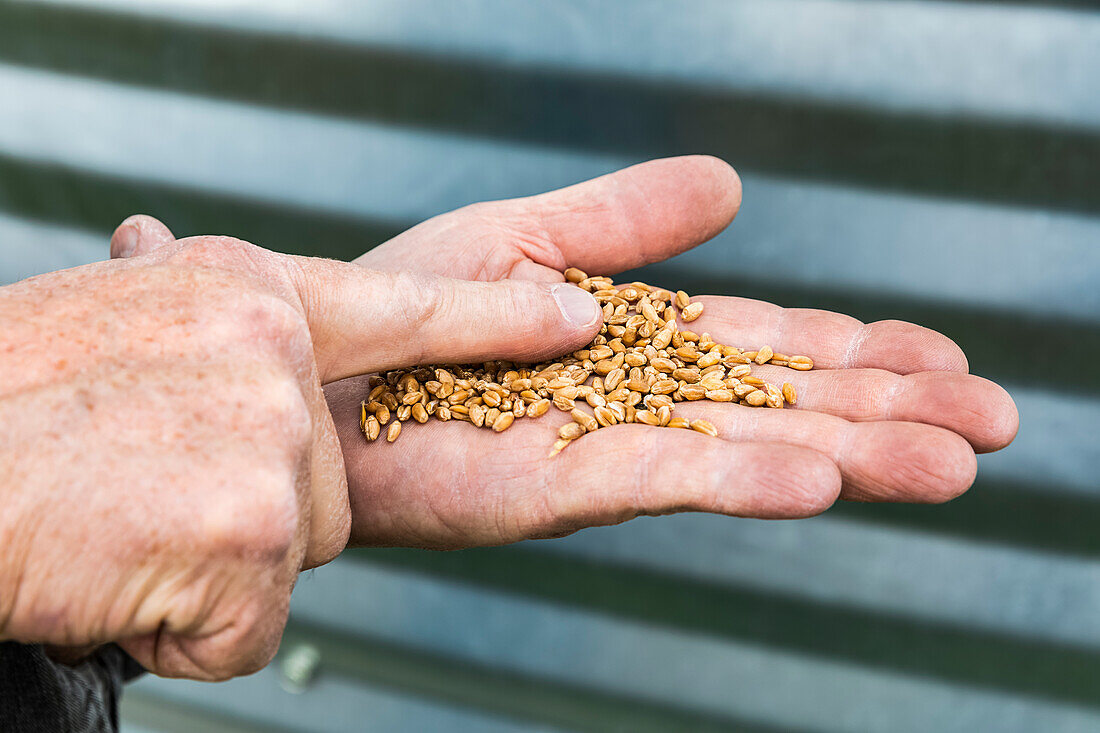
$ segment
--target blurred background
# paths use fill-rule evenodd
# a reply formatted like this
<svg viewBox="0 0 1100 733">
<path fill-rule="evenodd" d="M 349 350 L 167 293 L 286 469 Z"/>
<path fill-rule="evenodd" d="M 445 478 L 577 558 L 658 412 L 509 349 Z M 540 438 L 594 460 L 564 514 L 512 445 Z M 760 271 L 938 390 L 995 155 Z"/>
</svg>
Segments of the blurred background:
<svg viewBox="0 0 1100 733">
<path fill-rule="evenodd" d="M 744 207 L 733 228 L 700 249 L 639 273 L 661 285 L 846 311 L 865 320 L 901 317 L 943 331 L 966 348 L 974 372 L 1002 382 L 1018 401 L 1022 428 L 1013 447 L 980 460 L 979 481 L 968 495 L 944 507 L 840 505 L 814 520 L 773 524 L 699 515 L 644 519 L 559 540 L 448 554 L 398 550 L 356 551 L 300 580 L 280 657 L 257 676 L 217 685 L 144 678 L 123 699 L 126 731 L 605 731 L 1094 731 L 1100 729 L 1100 32 L 1100 5 L 1090 1 L 716 0 L 666 1 L 508 0 L 72 0 L 0 2 L 0 283 L 106 257 L 109 232 L 129 213 L 153 213 L 180 235 L 227 232 L 280 251 L 350 258 L 420 220 L 470 202 L 546 191 L 652 157 L 705 151 L 732 162 L 744 179 Z"/>
</svg>

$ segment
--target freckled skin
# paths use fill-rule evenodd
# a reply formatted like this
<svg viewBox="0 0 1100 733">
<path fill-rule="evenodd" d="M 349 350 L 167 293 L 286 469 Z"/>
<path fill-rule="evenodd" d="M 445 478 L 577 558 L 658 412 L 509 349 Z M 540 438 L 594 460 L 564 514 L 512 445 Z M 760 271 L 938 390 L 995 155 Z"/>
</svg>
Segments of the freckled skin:
<svg viewBox="0 0 1100 733">
<path fill-rule="evenodd" d="M 147 668 L 164 675 L 219 679 L 259 669 L 272 657 L 285 623 L 289 594 L 300 571 L 332 560 L 347 544 L 351 522 L 344 460 L 321 383 L 426 358 L 453 361 L 500 357 L 532 326 L 557 338 L 526 345 L 514 356 L 546 357 L 546 349 L 573 347 L 591 338 L 591 328 L 566 323 L 549 287 L 533 283 L 474 284 L 426 275 L 381 273 L 351 264 L 284 256 L 223 236 L 168 240 L 136 256 L 53 273 L 0 289 L 0 491 L 5 509 L 0 521 L 0 639 L 48 643 L 60 653 L 117 640 Z M 478 328 L 494 333 L 495 342 L 472 336 Z M 530 320 L 510 325 L 514 312 L 527 313 Z"/>
<path fill-rule="evenodd" d="M 546 456 L 565 417 L 554 408 L 537 420 L 525 416 L 501 434 L 456 422 L 406 425 L 398 441 L 366 443 L 358 427 L 367 373 L 421 363 L 466 363 L 494 359 L 534 362 L 582 347 L 598 330 L 596 305 L 566 321 L 551 288 L 567 265 L 606 275 L 669 257 L 709 239 L 731 222 L 741 202 L 740 181 L 729 166 L 713 158 L 693 156 L 652 162 L 539 197 L 476 205 L 427 221 L 350 264 L 278 255 L 227 236 L 176 239 L 150 217 L 130 217 L 112 239 L 113 260 L 0 287 L 0 639 L 46 643 L 68 659 L 109 640 L 119 642 L 146 667 L 162 675 L 220 679 L 257 670 L 271 659 L 285 623 L 289 594 L 300 570 L 327 562 L 348 544 L 465 547 L 568 534 L 585 527 L 686 510 L 760 517 L 800 517 L 824 511 L 838 496 L 862 500 L 942 501 L 966 490 L 974 476 L 974 450 L 995 450 L 1011 442 L 1018 422 L 1012 400 L 998 386 L 967 374 L 966 358 L 947 337 L 907 323 L 862 324 L 841 314 L 785 308 L 740 298 L 699 298 L 706 308 L 691 327 L 728 344 L 770 345 L 782 353 L 811 355 L 822 371 L 787 372 L 800 397 L 796 408 L 766 411 L 714 403 L 680 405 L 678 415 L 712 422 L 721 437 L 635 425 L 616 426 L 581 438 L 552 460 Z"/>
<path fill-rule="evenodd" d="M 103 263 L 52 274 L 0 289 L 0 320 L 14 325 L 0 334 L 6 358 L 0 359 L 0 477 L 6 510 L 0 517 L 0 544 L 6 548 L 1 567 L 0 635 L 7 638 L 79 647 L 119 639 L 148 667 L 164 674 L 216 679 L 261 666 L 275 649 L 288 592 L 311 547 L 308 467 L 314 429 L 301 374 L 309 375 L 314 359 L 308 342 L 293 344 L 307 328 L 282 312 L 256 322 L 235 317 L 244 307 L 268 308 L 273 296 L 230 272 L 164 261 Z M 330 531 L 346 533 L 347 520 Z M 262 604 L 274 612 L 248 612 Z M 223 600 L 211 607 L 211 592 Z"/>
</svg>

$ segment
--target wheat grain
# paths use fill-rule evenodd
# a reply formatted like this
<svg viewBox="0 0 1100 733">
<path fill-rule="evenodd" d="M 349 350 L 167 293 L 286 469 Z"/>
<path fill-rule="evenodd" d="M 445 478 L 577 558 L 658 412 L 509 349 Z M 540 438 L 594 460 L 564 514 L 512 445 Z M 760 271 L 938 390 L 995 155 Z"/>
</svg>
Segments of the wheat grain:
<svg viewBox="0 0 1100 733">
<path fill-rule="evenodd" d="M 593 294 L 601 305 L 604 325 L 591 343 L 553 362 L 533 365 L 498 361 L 472 365 L 442 365 L 395 370 L 368 378 L 369 394 L 360 404 L 360 425 L 367 441 L 377 440 L 387 423 L 386 440 L 393 443 L 401 433 L 403 423 L 411 419 L 422 424 L 433 418 L 445 422 L 455 420 L 503 433 L 518 419 L 542 417 L 552 405 L 569 413 L 572 421 L 559 429 L 552 456 L 588 432 L 627 423 L 690 429 L 716 436 L 716 427 L 704 419 L 692 421 L 674 415 L 677 402 L 702 400 L 779 408 L 797 401 L 794 385 L 786 381 L 780 388 L 752 374 L 753 366 L 766 364 L 800 370 L 813 369 L 810 357 L 777 353 L 767 345 L 753 351 L 718 343 L 710 334 L 678 329 L 675 315 L 690 323 L 701 315 L 705 307 L 683 291 L 672 292 L 637 281 L 621 288 L 608 277 L 590 276 L 575 267 L 564 272 L 564 279 Z M 593 412 L 578 407 L 583 401 Z"/>
<path fill-rule="evenodd" d="M 694 302 L 682 309 L 681 316 L 685 321 L 690 322 L 695 320 L 702 315 L 704 308 L 704 304 L 700 302 Z"/>
</svg>

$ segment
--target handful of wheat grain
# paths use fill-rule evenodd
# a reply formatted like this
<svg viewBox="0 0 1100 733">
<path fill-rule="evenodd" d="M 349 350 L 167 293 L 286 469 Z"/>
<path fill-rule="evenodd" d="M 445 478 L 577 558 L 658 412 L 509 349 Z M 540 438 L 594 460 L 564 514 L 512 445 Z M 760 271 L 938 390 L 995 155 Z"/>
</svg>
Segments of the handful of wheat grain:
<svg viewBox="0 0 1100 733">
<path fill-rule="evenodd" d="M 423 424 L 433 418 L 441 421 L 460 420 L 498 432 L 508 429 L 517 419 L 542 417 L 552 406 L 570 414 L 571 421 L 560 427 L 551 456 L 588 432 L 622 423 L 692 429 L 715 437 L 718 431 L 710 421 L 673 417 L 674 405 L 682 401 L 705 400 L 779 409 L 798 400 L 793 384 L 772 385 L 751 374 L 752 365 L 770 364 L 800 370 L 813 369 L 810 357 L 781 355 L 765 345 L 754 351 L 716 343 L 709 335 L 678 329 L 676 313 L 687 323 L 698 319 L 705 305 L 694 301 L 683 291 L 671 292 L 636 281 L 619 289 L 609 277 L 589 276 L 574 267 L 565 271 L 565 279 L 592 293 L 603 309 L 603 327 L 588 346 L 556 361 L 533 365 L 501 361 L 472 365 L 425 366 L 392 371 L 369 378 L 370 393 L 361 405 L 361 427 L 368 441 L 378 439 L 387 424 L 386 441 L 395 441 L 409 418 Z"/>
</svg>

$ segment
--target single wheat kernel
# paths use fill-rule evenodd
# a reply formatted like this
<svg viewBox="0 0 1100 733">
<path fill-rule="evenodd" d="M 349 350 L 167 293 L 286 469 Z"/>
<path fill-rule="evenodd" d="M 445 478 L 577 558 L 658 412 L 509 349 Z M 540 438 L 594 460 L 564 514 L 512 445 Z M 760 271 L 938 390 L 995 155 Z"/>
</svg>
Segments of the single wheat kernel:
<svg viewBox="0 0 1100 733">
<path fill-rule="evenodd" d="M 570 422 L 560 427 L 558 431 L 558 436 L 563 440 L 571 440 L 579 438 L 585 434 L 585 428 L 576 422 Z"/>
<path fill-rule="evenodd" d="M 364 431 L 368 440 L 373 441 L 379 437 L 381 427 L 377 418 L 373 416 L 368 416 L 365 422 L 365 427 Z"/>
<path fill-rule="evenodd" d="M 585 400 L 592 408 L 601 407 L 607 404 L 605 397 L 595 392 L 593 392 L 585 396 Z"/>
<path fill-rule="evenodd" d="M 660 426 L 660 419 L 656 414 L 648 410 L 637 410 L 634 417 L 634 421 L 643 423 L 647 425 L 656 426 Z"/>
<path fill-rule="evenodd" d="M 719 355 L 714 353 L 706 353 L 697 360 L 696 364 L 699 368 L 704 369 L 719 365 L 721 359 Z"/>
<path fill-rule="evenodd" d="M 620 402 L 624 402 L 631 393 L 624 385 L 606 395 L 606 398 L 609 403 Z"/>
<path fill-rule="evenodd" d="M 613 392 L 621 384 L 625 377 L 625 371 L 621 367 L 613 369 L 603 378 L 605 390 L 609 393 Z"/>
<path fill-rule="evenodd" d="M 411 414 L 413 419 L 420 424 L 426 423 L 430 417 L 424 405 L 419 403 L 412 406 Z"/>
<path fill-rule="evenodd" d="M 803 371 L 812 369 L 814 365 L 813 361 L 810 357 L 804 356 L 792 356 L 788 361 L 788 366 L 794 369 Z"/>
<path fill-rule="evenodd" d="M 515 416 L 513 412 L 505 412 L 500 414 L 498 418 L 492 423 L 492 430 L 495 432 L 502 432 L 510 427 L 513 423 Z"/>
<path fill-rule="evenodd" d="M 690 401 L 705 399 L 707 390 L 705 386 L 697 384 L 682 384 L 679 388 L 679 393 L 684 399 Z"/>
<path fill-rule="evenodd" d="M 701 380 L 701 372 L 696 368 L 677 367 L 672 373 L 672 377 L 680 382 L 691 384 L 695 384 Z"/>
<path fill-rule="evenodd" d="M 690 422 L 690 429 L 709 435 L 713 437 L 717 437 L 718 431 L 716 427 L 709 421 L 702 419 L 697 419 Z"/>
<path fill-rule="evenodd" d="M 658 349 L 663 349 L 670 345 L 673 337 L 673 331 L 669 328 L 664 328 L 654 334 L 651 340 L 651 345 Z"/>
<path fill-rule="evenodd" d="M 656 370 L 665 374 L 673 374 L 677 368 L 676 363 L 671 359 L 659 357 L 654 359 L 650 359 L 649 362 Z"/>
<path fill-rule="evenodd" d="M 745 396 L 744 400 L 751 406 L 758 407 L 763 405 L 767 402 L 767 397 L 766 393 L 757 389 Z"/>
<path fill-rule="evenodd" d="M 565 270 L 564 275 L 567 281 L 575 284 L 580 283 L 588 278 L 587 274 L 578 268 L 570 267 Z"/>
<path fill-rule="evenodd" d="M 680 417 L 673 417 L 668 423 L 667 427 L 674 428 L 690 428 L 690 422 L 686 418 Z"/>
<path fill-rule="evenodd" d="M 676 391 L 680 384 L 676 380 L 670 379 L 661 379 L 654 382 L 650 387 L 650 392 L 657 395 L 670 394 Z"/>
<path fill-rule="evenodd" d="M 397 439 L 401 431 L 402 422 L 396 421 L 391 423 L 388 429 L 386 438 L 387 442 L 392 443 Z"/>
<path fill-rule="evenodd" d="M 765 345 L 759 349 L 754 359 L 757 364 L 762 365 L 768 362 L 773 357 L 773 351 L 769 346 Z"/>
<path fill-rule="evenodd" d="M 685 291 L 680 290 L 675 293 L 675 303 L 676 307 L 682 309 L 687 307 L 690 303 L 690 297 Z"/>
<path fill-rule="evenodd" d="M 788 382 L 783 384 L 782 391 L 783 396 L 786 402 L 793 405 L 797 403 L 797 393 L 794 386 Z"/>
<path fill-rule="evenodd" d="M 700 355 L 694 346 L 682 346 L 684 347 L 677 348 L 674 353 L 677 358 L 684 362 L 693 363 L 697 361 Z"/>
<path fill-rule="evenodd" d="M 530 404 L 527 411 L 528 417 L 535 418 L 540 417 L 546 414 L 551 404 L 551 401 L 547 399 L 541 399 Z"/>
<path fill-rule="evenodd" d="M 616 414 L 608 406 L 597 406 L 594 410 L 594 416 L 598 424 L 602 427 L 607 427 L 613 425 L 617 422 Z"/>
<path fill-rule="evenodd" d="M 717 402 L 731 402 L 734 398 L 734 394 L 727 389 L 721 389 L 709 390 L 705 392 L 705 396 L 709 400 Z"/>
<path fill-rule="evenodd" d="M 682 309 L 681 316 L 686 322 L 692 322 L 701 316 L 704 310 L 704 304 L 700 302 L 695 302 Z"/>
<path fill-rule="evenodd" d="M 592 432 L 598 429 L 599 425 L 594 416 L 576 407 L 570 414 L 573 420 L 587 431 Z"/>
<path fill-rule="evenodd" d="M 648 408 L 655 409 L 666 406 L 671 408 L 674 404 L 673 399 L 666 394 L 651 394 L 644 401 Z"/>
<path fill-rule="evenodd" d="M 575 407 L 575 400 L 559 394 L 555 393 L 553 399 L 554 406 L 563 411 L 572 411 Z"/>
</svg>

